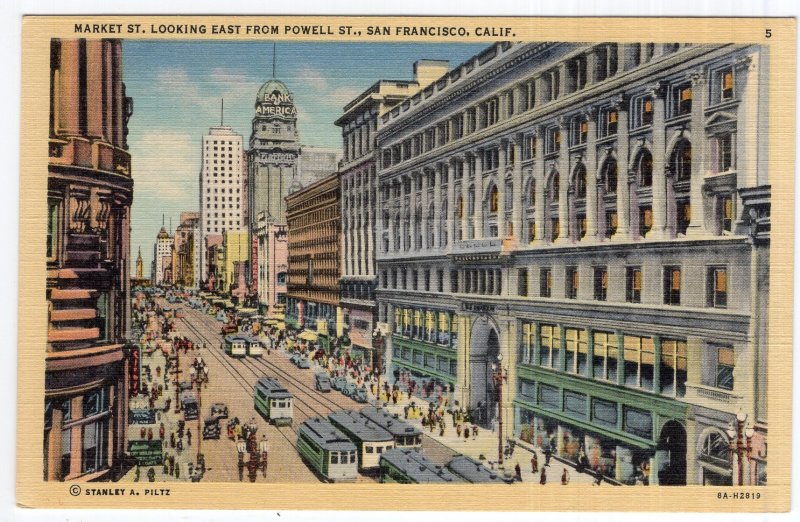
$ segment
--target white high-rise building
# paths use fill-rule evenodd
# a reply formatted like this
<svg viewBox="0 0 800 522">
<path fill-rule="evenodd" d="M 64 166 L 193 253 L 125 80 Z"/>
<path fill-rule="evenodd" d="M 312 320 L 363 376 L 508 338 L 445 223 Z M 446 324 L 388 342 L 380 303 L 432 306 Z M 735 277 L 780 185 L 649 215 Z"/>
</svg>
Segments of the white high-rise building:
<svg viewBox="0 0 800 522">
<path fill-rule="evenodd" d="M 154 247 L 154 272 L 152 275 L 152 280 L 155 285 L 159 285 L 172 282 L 172 257 L 173 239 L 162 225 L 156 240 Z"/>
<path fill-rule="evenodd" d="M 243 138 L 229 126 L 220 125 L 211 127 L 208 134 L 202 137 L 202 163 L 200 173 L 200 196 L 199 207 L 201 212 L 200 267 L 200 280 L 205 281 L 208 276 L 205 242 L 206 237 L 210 234 L 222 234 L 226 231 L 244 228 L 243 217 L 244 191 L 243 182 Z"/>
</svg>

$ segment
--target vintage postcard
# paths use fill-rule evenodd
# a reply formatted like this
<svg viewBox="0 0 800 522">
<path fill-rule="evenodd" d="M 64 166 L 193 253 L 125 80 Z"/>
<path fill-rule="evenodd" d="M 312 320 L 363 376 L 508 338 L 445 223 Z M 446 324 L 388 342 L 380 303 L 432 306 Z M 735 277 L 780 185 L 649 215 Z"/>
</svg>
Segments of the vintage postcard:
<svg viewBox="0 0 800 522">
<path fill-rule="evenodd" d="M 24 18 L 23 62 L 17 502 L 22 506 L 53 507 L 445 510 L 784 511 L 789 508 L 790 466 L 796 23 L 790 19 L 84 16 Z"/>
</svg>

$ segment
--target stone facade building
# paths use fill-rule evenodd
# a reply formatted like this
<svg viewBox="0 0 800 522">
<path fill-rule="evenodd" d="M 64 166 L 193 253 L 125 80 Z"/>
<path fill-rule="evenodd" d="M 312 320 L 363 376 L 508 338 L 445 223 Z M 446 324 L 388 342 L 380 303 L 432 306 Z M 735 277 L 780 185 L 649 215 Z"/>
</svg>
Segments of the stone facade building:
<svg viewBox="0 0 800 522">
<path fill-rule="evenodd" d="M 621 483 L 680 484 L 731 484 L 740 475 L 739 460 L 731 453 L 729 433 L 739 420 L 752 439 L 752 450 L 741 471 L 747 484 L 766 481 L 766 347 L 770 194 L 766 155 L 768 51 L 755 45 L 495 43 L 381 117 L 377 133 L 379 200 L 377 259 L 379 320 L 392 332 L 388 342 L 394 377 L 403 385 L 414 379 L 426 395 L 442 394 L 473 410 L 479 422 L 492 427 L 500 416 L 518 437 L 573 462 L 585 453 L 590 467 Z"/>
<path fill-rule="evenodd" d="M 130 208 L 133 192 L 131 161 L 126 140 L 128 120 L 132 114 L 132 100 L 126 96 L 122 75 L 122 44 L 120 40 L 51 40 L 47 235 L 46 242 L 48 327 L 45 356 L 44 480 L 102 480 L 120 476 L 126 448 L 129 363 L 124 346 L 130 332 L 129 250 Z"/>
<path fill-rule="evenodd" d="M 286 197 L 288 234 L 288 267 L 286 325 L 302 330 L 300 339 L 318 342 L 321 348 L 327 349 L 343 335 L 343 318 L 340 300 L 339 280 L 341 273 L 341 235 L 339 174 L 335 173 Z"/>
</svg>

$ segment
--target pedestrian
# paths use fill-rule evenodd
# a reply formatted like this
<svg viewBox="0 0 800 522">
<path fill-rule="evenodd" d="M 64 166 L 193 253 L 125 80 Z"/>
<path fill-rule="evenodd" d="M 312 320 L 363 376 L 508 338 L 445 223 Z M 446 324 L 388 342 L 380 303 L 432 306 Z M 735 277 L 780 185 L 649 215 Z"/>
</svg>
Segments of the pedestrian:
<svg viewBox="0 0 800 522">
<path fill-rule="evenodd" d="M 165 427 L 163 421 L 161 424 L 160 422 L 159 433 L 159 437 L 160 439 L 164 440 L 165 436 Z"/>
<path fill-rule="evenodd" d="M 536 453 L 534 452 L 531 459 L 531 473 L 534 474 L 538 472 L 538 458 Z"/>
<path fill-rule="evenodd" d="M 477 438 L 478 432 L 478 427 L 477 425 L 473 425 L 472 430 L 473 440 Z"/>
<path fill-rule="evenodd" d="M 470 428 L 468 425 L 464 427 L 464 433 L 465 441 L 468 440 L 469 440 L 470 432 Z"/>
<path fill-rule="evenodd" d="M 407 404 L 405 407 L 404 405 L 404 418 L 407 419 L 408 419 L 409 407 Z"/>
<path fill-rule="evenodd" d="M 546 473 L 546 468 L 544 467 L 541 468 L 540 477 L 540 485 L 545 485 L 547 480 Z"/>
<path fill-rule="evenodd" d="M 175 449 L 176 445 L 176 440 L 175 433 L 174 431 L 170 433 L 170 448 Z"/>
<path fill-rule="evenodd" d="M 515 479 L 518 481 L 522 482 L 521 468 L 518 462 L 517 462 L 515 466 Z"/>
<path fill-rule="evenodd" d="M 552 456 L 552 451 L 549 445 L 545 448 L 544 455 L 545 453 L 545 467 L 549 467 L 551 458 Z"/>
<path fill-rule="evenodd" d="M 443 437 L 445 433 L 445 427 L 443 422 L 439 424 L 440 430 L 440 434 L 439 432 L 440 437 Z"/>
<path fill-rule="evenodd" d="M 562 485 L 566 485 L 569 483 L 570 477 L 568 472 L 566 468 L 563 468 L 562 474 L 561 477 L 561 483 Z"/>
<path fill-rule="evenodd" d="M 187 429 L 187 445 L 190 446 L 191 446 L 192 435 L 191 430 L 192 429 Z"/>
<path fill-rule="evenodd" d="M 460 423 L 459 423 L 455 425 L 456 433 L 457 433 L 457 437 L 460 438 L 461 436 L 462 431 L 462 427 Z"/>
<path fill-rule="evenodd" d="M 263 477 L 266 478 L 267 470 L 268 448 L 268 441 L 266 437 L 266 434 L 262 434 L 262 439 L 259 445 L 259 450 L 261 454 L 261 466 Z"/>
<path fill-rule="evenodd" d="M 243 453 L 240 452 L 238 458 L 238 462 L 239 478 L 240 482 L 244 480 L 243 479 L 245 464 L 243 458 Z"/>
</svg>

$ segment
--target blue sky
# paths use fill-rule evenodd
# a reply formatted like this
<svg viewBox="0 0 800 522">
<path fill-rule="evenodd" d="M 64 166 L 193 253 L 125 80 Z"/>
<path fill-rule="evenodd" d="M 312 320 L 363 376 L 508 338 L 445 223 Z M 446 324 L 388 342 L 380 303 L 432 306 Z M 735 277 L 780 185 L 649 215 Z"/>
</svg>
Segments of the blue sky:
<svg viewBox="0 0 800 522">
<path fill-rule="evenodd" d="M 129 123 L 128 141 L 132 158 L 135 185 L 132 212 L 132 258 L 134 262 L 140 246 L 145 265 L 145 276 L 149 275 L 153 244 L 164 214 L 167 228 L 171 217 L 173 230 L 178 225 L 180 211 L 197 210 L 200 140 L 210 126 L 220 124 L 220 99 L 225 99 L 224 121 L 243 136 L 246 146 L 254 110 L 255 96 L 261 85 L 272 77 L 272 42 L 208 42 L 124 41 L 123 53 L 126 94 L 134 99 L 134 113 Z M 292 91 L 298 111 L 298 129 L 302 144 L 341 148 L 340 129 L 333 124 L 346 104 L 379 79 L 412 80 L 414 61 L 421 59 L 449 59 L 451 68 L 483 50 L 489 44 L 393 44 L 277 42 L 276 76 Z"/>
</svg>

